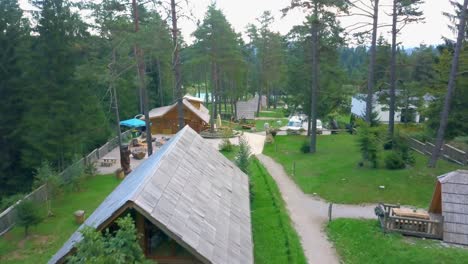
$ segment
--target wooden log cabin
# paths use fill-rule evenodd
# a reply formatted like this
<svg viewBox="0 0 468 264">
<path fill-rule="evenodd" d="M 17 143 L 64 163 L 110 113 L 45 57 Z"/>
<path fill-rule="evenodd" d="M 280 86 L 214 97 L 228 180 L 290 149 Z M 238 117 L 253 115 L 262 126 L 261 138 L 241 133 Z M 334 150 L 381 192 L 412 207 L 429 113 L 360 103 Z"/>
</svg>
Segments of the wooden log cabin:
<svg viewBox="0 0 468 264">
<path fill-rule="evenodd" d="M 74 254 L 74 246 L 82 240 L 80 229 L 87 225 L 102 231 L 115 228 L 115 220 L 122 216 L 131 215 L 135 222 L 136 229 L 141 236 L 140 244 L 147 258 L 161 264 L 217 263 L 253 264 L 253 243 L 252 238 L 249 193 L 249 180 L 247 175 L 215 149 L 187 125 L 158 151 L 126 177 L 52 258 L 48 263 L 64 263 L 67 256 Z"/>
<path fill-rule="evenodd" d="M 149 116 L 151 121 L 151 134 L 174 134 L 178 132 L 178 118 L 177 103 L 174 104 L 167 106 L 157 108 L 153 109 L 149 112 Z M 203 130 L 209 125 L 210 117 L 208 110 L 201 103 L 194 100 L 190 101 L 184 98 L 183 101 L 184 123 L 186 125 L 188 125 L 199 134 Z"/>
</svg>

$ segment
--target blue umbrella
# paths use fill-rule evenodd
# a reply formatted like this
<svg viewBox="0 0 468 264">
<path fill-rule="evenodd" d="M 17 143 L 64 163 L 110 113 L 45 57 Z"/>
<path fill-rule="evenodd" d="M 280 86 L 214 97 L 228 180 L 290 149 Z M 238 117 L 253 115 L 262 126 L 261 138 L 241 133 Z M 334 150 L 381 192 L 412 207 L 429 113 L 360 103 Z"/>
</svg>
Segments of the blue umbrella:
<svg viewBox="0 0 468 264">
<path fill-rule="evenodd" d="M 124 126 L 132 128 L 145 127 L 145 122 L 142 120 L 137 119 L 133 118 L 134 119 L 130 119 L 122 121 L 120 123 L 121 126 Z"/>
</svg>

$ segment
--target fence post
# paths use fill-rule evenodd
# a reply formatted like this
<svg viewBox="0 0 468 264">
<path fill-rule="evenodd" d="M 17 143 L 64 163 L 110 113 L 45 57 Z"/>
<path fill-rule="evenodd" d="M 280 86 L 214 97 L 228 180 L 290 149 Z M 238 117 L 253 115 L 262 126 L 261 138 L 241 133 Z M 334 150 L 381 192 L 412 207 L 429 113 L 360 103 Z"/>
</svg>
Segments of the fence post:
<svg viewBox="0 0 468 264">
<path fill-rule="evenodd" d="M 330 203 L 329 206 L 328 210 L 328 214 L 329 222 L 331 222 L 332 218 L 332 213 L 333 203 Z"/>
</svg>

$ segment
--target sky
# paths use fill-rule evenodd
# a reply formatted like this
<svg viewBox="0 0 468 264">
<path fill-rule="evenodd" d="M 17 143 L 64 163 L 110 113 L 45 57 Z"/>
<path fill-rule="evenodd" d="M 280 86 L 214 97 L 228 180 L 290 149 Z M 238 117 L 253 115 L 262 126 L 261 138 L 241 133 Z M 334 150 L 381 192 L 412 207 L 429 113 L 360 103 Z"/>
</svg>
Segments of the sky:
<svg viewBox="0 0 468 264">
<path fill-rule="evenodd" d="M 289 4 L 291 0 L 217 0 L 216 4 L 224 13 L 236 32 L 244 33 L 247 24 L 256 22 L 255 19 L 259 17 L 265 10 L 270 10 L 275 17 L 275 22 L 272 26 L 272 30 L 285 34 L 295 25 L 302 24 L 305 17 L 305 13 L 299 10 L 293 11 L 282 19 L 280 10 Z M 444 36 L 453 37 L 453 33 L 448 30 L 447 25 L 449 21 L 442 14 L 442 12 L 453 12 L 453 9 L 448 0 L 426 0 L 421 8 L 426 18 L 424 23 L 409 25 L 404 28 L 399 38 L 403 46 L 408 47 L 415 47 L 423 43 L 428 45 L 433 44 L 438 44 L 442 42 L 441 37 Z M 191 0 L 189 5 L 196 20 L 202 20 L 209 4 L 213 1 L 211 0 Z M 185 39 L 189 41 L 191 33 L 195 30 L 196 26 L 194 21 L 183 20 L 180 24 Z M 342 19 L 343 26 L 350 25 L 356 22 L 358 18 L 354 17 L 352 18 Z M 378 31 L 388 39 L 390 28 L 383 28 Z M 388 16 L 381 12 L 378 19 L 383 22 L 390 21 Z M 381 0 L 381 4 L 389 4 L 390 0 Z"/>
<path fill-rule="evenodd" d="M 287 34 L 294 25 L 302 24 L 306 14 L 300 10 L 295 10 L 289 13 L 286 17 L 282 17 L 281 9 L 287 6 L 291 0 L 215 0 L 216 4 L 224 13 L 236 32 L 245 33 L 246 26 L 250 23 L 256 23 L 256 19 L 266 10 L 271 11 L 275 18 L 275 22 L 272 24 L 271 29 L 282 34 Z M 443 16 L 441 12 L 453 12 L 453 7 L 449 4 L 449 0 L 425 0 L 425 2 L 421 7 L 426 19 L 424 23 L 412 24 L 405 27 L 402 31 L 399 37 L 399 41 L 405 48 L 417 47 L 422 43 L 428 45 L 442 43 L 441 36 L 454 37 L 453 33 L 448 30 L 447 25 L 449 23 L 448 19 Z M 191 19 L 180 19 L 179 25 L 185 40 L 190 44 L 194 39 L 190 36 L 196 28 L 196 22 L 203 20 L 207 7 L 214 0 L 189 0 L 188 6 L 183 5 L 181 6 L 187 10 L 186 14 L 191 13 Z M 350 18 L 341 18 L 342 26 L 350 25 L 363 18 L 354 17 Z M 390 22 L 389 17 L 382 11 L 379 15 L 379 20 L 383 23 Z M 390 28 L 381 28 L 378 33 L 389 39 Z M 27 8 L 27 0 L 19 0 L 22 7 Z M 380 0 L 383 5 L 389 4 L 391 0 Z"/>
</svg>

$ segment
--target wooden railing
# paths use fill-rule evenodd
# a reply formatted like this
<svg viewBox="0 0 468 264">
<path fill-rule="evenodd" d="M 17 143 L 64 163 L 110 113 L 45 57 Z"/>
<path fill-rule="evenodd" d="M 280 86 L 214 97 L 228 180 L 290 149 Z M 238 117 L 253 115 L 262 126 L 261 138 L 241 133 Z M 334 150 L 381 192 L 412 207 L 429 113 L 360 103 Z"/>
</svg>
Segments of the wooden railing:
<svg viewBox="0 0 468 264">
<path fill-rule="evenodd" d="M 381 214 L 378 217 L 380 221 L 382 229 L 386 232 L 395 232 L 400 233 L 406 235 L 429 238 L 438 239 L 442 239 L 443 235 L 443 221 L 426 219 L 413 218 L 396 216 L 393 212 L 393 208 L 399 208 L 399 205 L 379 204 L 378 206 L 379 210 L 376 207 L 376 213 L 380 210 Z"/>
<path fill-rule="evenodd" d="M 385 223 L 385 227 L 387 231 L 397 232 L 405 235 L 409 235 L 429 238 L 442 239 L 443 226 L 441 221 L 421 219 L 404 217 L 394 216 L 390 216 L 386 215 Z"/>
<path fill-rule="evenodd" d="M 445 143 L 441 149 L 441 157 L 448 160 L 452 161 L 461 165 L 468 165 L 468 153 L 467 153 L 452 146 Z M 430 142 L 426 142 L 424 143 L 408 136 L 408 143 L 411 148 L 420 153 L 426 155 L 432 155 L 433 150 L 435 145 Z"/>
</svg>

